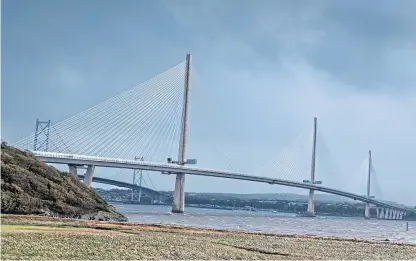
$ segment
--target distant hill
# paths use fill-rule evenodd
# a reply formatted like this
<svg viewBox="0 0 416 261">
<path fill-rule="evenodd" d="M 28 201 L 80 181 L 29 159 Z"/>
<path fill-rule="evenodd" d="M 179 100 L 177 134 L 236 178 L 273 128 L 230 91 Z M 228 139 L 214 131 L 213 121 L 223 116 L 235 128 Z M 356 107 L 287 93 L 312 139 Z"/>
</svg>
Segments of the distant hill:
<svg viewBox="0 0 416 261">
<path fill-rule="evenodd" d="M 120 214 L 110 205 L 99 196 L 94 190 L 87 187 L 75 176 L 69 173 L 63 173 L 35 158 L 33 154 L 27 151 L 23 151 L 7 145 L 4 141 L 1 144 L 1 212 L 12 214 L 39 214 L 43 215 L 75 218 L 126 221 L 126 217 Z"/>
<path fill-rule="evenodd" d="M 276 200 L 299 201 L 308 201 L 308 195 L 300 195 L 292 193 L 256 193 L 248 194 L 226 193 L 188 193 L 201 196 L 211 196 L 219 199 L 224 198 L 222 199 L 227 199 L 236 198 L 250 200 L 248 199 L 253 199 Z M 315 193 L 315 200 L 321 202 L 325 203 L 342 202 L 349 202 L 353 200 L 346 198 L 334 195 L 326 194 L 321 194 Z"/>
</svg>

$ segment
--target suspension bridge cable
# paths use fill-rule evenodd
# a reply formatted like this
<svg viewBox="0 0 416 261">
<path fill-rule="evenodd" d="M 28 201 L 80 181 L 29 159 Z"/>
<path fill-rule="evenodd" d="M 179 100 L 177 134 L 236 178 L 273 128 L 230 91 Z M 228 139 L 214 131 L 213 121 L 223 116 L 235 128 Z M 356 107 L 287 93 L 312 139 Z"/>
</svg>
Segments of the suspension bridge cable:
<svg viewBox="0 0 416 261">
<path fill-rule="evenodd" d="M 78 138 L 84 137 L 88 138 L 88 135 L 81 135 L 90 130 L 88 127 L 95 128 L 98 126 L 94 122 L 94 120 L 99 121 L 101 120 L 101 123 L 105 123 L 105 119 L 104 121 L 99 117 L 94 118 L 97 114 L 106 116 L 110 115 L 114 115 L 115 112 L 120 111 L 116 106 L 117 103 L 123 105 L 123 100 L 127 100 L 126 97 L 128 98 L 133 91 L 140 89 L 144 86 L 144 87 L 156 77 L 156 76 L 142 84 L 139 85 L 116 96 L 111 98 L 106 101 L 99 104 L 76 115 L 55 125 L 54 126 L 57 131 L 62 127 L 69 127 L 69 135 L 64 136 L 70 138 L 72 131 L 72 136 L 78 136 Z M 81 129 L 84 131 L 77 130 L 75 129 L 80 127 L 85 120 L 89 120 L 89 125 Z M 30 138 L 35 135 L 32 135 L 16 143 L 25 145 Z M 84 142 L 79 142 L 78 144 L 79 146 Z M 181 67 L 181 64 L 180 64 L 175 67 Z M 65 137 L 61 137 L 63 141 Z M 83 122 L 82 117 L 85 117 Z M 175 68 L 169 70 L 175 70 Z M 170 72 L 168 70 L 164 72 Z M 107 117 L 107 121 L 110 117 Z M 182 67 L 184 67 L 183 64 L 182 62 Z M 111 114 L 111 109 L 112 111 L 113 114 Z"/>
<path fill-rule="evenodd" d="M 371 174 L 372 183 L 370 184 L 374 185 L 375 190 L 373 196 L 380 198 L 378 199 L 383 199 L 384 195 L 380 185 L 378 181 L 378 177 L 377 172 L 374 167 L 373 162 L 371 162 L 370 168 L 372 175 Z M 370 189 L 371 191 L 371 186 Z"/>
<path fill-rule="evenodd" d="M 365 193 L 366 182 L 368 163 L 368 157 L 365 157 L 361 162 L 361 163 L 358 168 L 348 173 L 352 173 L 346 183 L 347 183 L 348 187 L 351 187 L 352 192 L 356 192 L 355 193 L 364 195 Z M 357 179 L 358 176 L 358 181 Z"/>
<path fill-rule="evenodd" d="M 305 137 L 308 132 L 303 131 L 300 135 L 282 149 L 279 152 L 275 158 L 267 164 L 260 168 L 254 173 L 269 173 L 273 177 L 288 180 L 296 180 L 300 177 L 293 176 L 296 175 L 293 170 L 297 167 L 293 165 L 297 164 L 293 160 L 293 155 L 296 156 L 296 152 L 301 150 L 304 145 L 304 141 Z"/>
<path fill-rule="evenodd" d="M 153 129 L 151 126 L 148 130 L 148 133 L 151 133 L 152 136 L 148 136 L 148 134 L 145 138 L 145 135 L 142 135 L 142 137 L 140 139 L 141 146 L 140 146 L 139 150 L 145 151 L 144 150 L 148 151 L 149 147 L 146 147 L 145 143 L 142 143 L 142 141 L 147 140 L 146 144 L 148 144 L 152 139 L 155 135 L 155 125 L 157 128 L 157 125 L 155 124 L 153 124 Z M 156 117 L 159 118 L 163 117 L 160 114 L 165 114 L 165 116 L 169 115 L 169 113 L 163 113 L 163 111 L 159 111 L 159 113 Z M 143 124 L 144 128 L 146 128 L 147 124 Z M 172 110 L 172 106 L 167 106 L 170 107 Z M 148 121 L 148 122 L 150 121 L 151 122 L 150 118 Z M 166 118 L 163 119 L 166 121 Z M 174 95 L 171 96 L 174 97 Z M 159 106 L 162 107 L 164 106 Z M 145 146 L 144 148 L 142 147 Z M 175 94 L 174 92 L 173 94 Z"/>
<path fill-rule="evenodd" d="M 213 117 L 213 115 L 218 115 L 216 110 L 217 106 L 216 104 L 212 104 L 212 100 L 209 94 L 203 92 L 205 88 L 203 88 L 201 82 L 199 81 L 200 77 L 197 71 L 194 68 L 193 72 L 194 78 L 193 76 L 194 81 L 192 91 L 193 89 L 193 101 L 191 105 L 198 109 L 201 114 L 198 120 L 204 119 L 201 122 L 201 126 L 197 125 L 198 126 L 193 125 L 189 132 L 191 138 L 196 134 L 201 135 L 200 131 L 205 132 L 205 134 L 202 134 L 202 140 L 206 140 L 209 134 L 214 134 L 215 136 L 214 140 L 205 145 L 211 145 L 216 152 L 216 155 L 221 155 L 230 169 L 241 173 L 241 169 L 237 168 L 232 162 L 227 154 L 224 149 L 221 149 L 217 141 L 222 141 L 224 140 L 219 133 L 220 133 L 217 120 L 212 119 L 218 119 L 218 117 Z M 197 112 L 195 110 L 192 111 L 190 120 L 194 119 L 193 118 L 193 113 Z"/>
<path fill-rule="evenodd" d="M 143 109 L 142 112 L 144 111 L 144 113 L 143 113 L 146 117 L 148 119 L 150 118 L 149 113 L 146 114 L 146 112 L 151 111 L 153 107 L 159 106 L 159 108 L 160 109 L 156 110 L 157 116 L 159 116 L 163 108 L 164 107 L 162 102 L 163 100 L 164 99 L 159 99 L 158 102 L 153 102 L 155 101 L 150 102 L 150 105 L 152 106 L 147 106 L 147 109 Z M 148 120 L 145 122 L 147 123 L 142 125 L 142 129 L 145 128 L 153 122 L 150 120 Z M 170 92 L 168 91 L 169 87 L 168 85 L 164 86 L 167 88 L 161 90 L 165 91 L 163 92 L 169 94 Z M 123 121 L 122 123 L 114 124 L 113 129 L 120 127 L 118 126 L 123 124 Z M 129 130 L 129 128 L 124 128 L 124 132 L 121 133 L 122 136 L 125 132 Z M 128 120 L 130 118 L 125 115 L 123 115 L 124 118 Z M 136 121 L 133 122 L 136 122 L 142 119 L 138 117 L 137 117 Z M 166 97 L 168 95 L 165 95 L 160 98 Z M 142 137 L 145 135 L 141 135 Z M 129 106 L 130 108 L 132 107 L 130 106 Z M 119 146 L 122 147 L 124 146 Z M 112 154 L 114 153 L 113 151 Z"/>
<path fill-rule="evenodd" d="M 131 147 L 134 145 L 135 146 L 134 150 L 139 151 L 142 155 L 146 154 L 144 151 L 148 150 L 147 143 L 143 143 L 144 139 L 152 140 L 154 136 L 154 129 L 156 125 L 153 119 L 159 119 L 165 114 L 163 109 L 168 101 L 174 97 L 172 92 L 167 91 L 164 93 L 169 93 L 169 96 L 166 97 L 166 99 L 154 104 L 155 109 L 153 111 L 151 115 L 146 117 L 145 123 L 139 124 L 136 122 L 141 122 L 142 118 L 135 121 L 134 125 L 141 125 L 133 131 L 134 136 L 140 136 L 140 138 L 136 140 L 136 144 L 125 138 L 124 144 L 121 144 L 116 151 L 112 151 L 110 154 L 114 155 L 118 155 L 122 147 L 125 152 L 131 151 Z M 147 158 L 150 158 L 150 156 L 146 155 Z M 124 148 L 128 145 L 128 149 Z"/>
<path fill-rule="evenodd" d="M 325 177 L 321 177 L 322 180 L 327 184 L 339 180 L 339 176 L 334 176 L 334 174 L 339 173 L 341 173 L 340 169 L 336 163 L 328 146 L 326 142 L 326 140 L 323 134 L 322 130 L 318 129 L 317 133 L 318 139 L 317 138 L 318 143 L 317 147 L 318 175 L 321 171 L 325 173 L 325 170 L 319 167 L 325 166 L 321 163 L 325 162 L 330 164 L 326 165 L 330 169 L 327 171 L 329 174 L 333 173 L 333 175 Z M 326 161 L 324 158 L 326 155 L 328 158 Z M 323 161 L 320 160 L 323 159 Z"/>
<path fill-rule="evenodd" d="M 51 124 L 56 134 L 62 141 L 64 145 L 68 150 L 69 153 L 71 153 L 71 151 L 65 142 L 62 138 L 59 133 L 56 129 L 53 123 L 51 121 Z"/>
<path fill-rule="evenodd" d="M 158 128 L 161 127 L 155 124 L 151 130 L 150 132 L 153 133 L 150 139 L 147 141 L 146 146 L 147 146 L 145 151 L 144 149 L 144 154 L 149 155 L 151 155 L 148 157 L 153 157 L 154 153 L 158 154 L 157 153 L 157 148 L 160 147 L 160 143 L 165 141 L 163 140 L 165 139 L 156 139 L 154 142 L 153 139 L 154 137 L 161 136 L 163 137 L 163 135 L 159 135 L 164 132 L 168 128 Z M 172 120 L 175 120 L 170 114 L 176 110 L 175 106 L 170 106 L 170 109 L 168 113 L 165 112 L 162 116 L 158 116 L 161 120 L 161 122 L 167 122 L 168 126 L 172 124 Z M 153 144 L 154 148 L 148 146 L 152 146 Z M 181 93 L 180 91 L 177 93 Z M 154 151 L 153 152 L 153 153 L 150 152 Z"/>
<path fill-rule="evenodd" d="M 279 153 L 277 157 L 267 165 L 261 169 L 261 172 L 268 174 L 273 177 L 279 178 L 287 180 L 292 180 L 294 174 L 294 164 L 296 164 L 294 161 L 296 155 L 295 154 L 298 149 L 299 145 L 298 141 L 301 139 L 297 139 L 290 144 L 285 146 Z M 298 137 L 303 137 L 303 132 L 302 134 Z"/>
<path fill-rule="evenodd" d="M 131 116 L 135 114 L 137 115 L 137 111 L 141 111 L 147 120 L 151 116 L 150 112 L 156 107 L 160 107 L 156 111 L 158 114 L 163 109 L 163 105 L 171 93 L 169 91 L 169 85 L 163 83 L 164 89 L 161 90 L 164 91 L 163 96 L 159 96 L 157 101 L 151 100 L 146 94 L 145 99 L 151 102 L 146 103 L 138 100 L 134 103 L 128 103 L 128 106 L 123 106 L 129 111 L 126 113 L 122 113 L 118 118 L 124 119 L 124 121 L 115 123 L 117 124 L 112 124 L 112 128 L 108 131 L 107 130 L 107 135 L 113 135 L 114 131 L 120 128 L 119 125 L 126 125 L 127 120 L 127 124 L 131 124 L 136 123 L 142 119 L 141 117 L 137 117 L 133 120 L 131 120 Z M 118 137 L 126 132 L 130 130 L 129 126 L 124 126 L 124 130 Z M 152 124 L 152 121 L 146 120 L 146 125 Z M 141 107 L 135 108 L 138 103 Z M 112 148 L 111 145 L 107 147 Z M 157 91 L 157 88 L 153 88 Z"/>
</svg>

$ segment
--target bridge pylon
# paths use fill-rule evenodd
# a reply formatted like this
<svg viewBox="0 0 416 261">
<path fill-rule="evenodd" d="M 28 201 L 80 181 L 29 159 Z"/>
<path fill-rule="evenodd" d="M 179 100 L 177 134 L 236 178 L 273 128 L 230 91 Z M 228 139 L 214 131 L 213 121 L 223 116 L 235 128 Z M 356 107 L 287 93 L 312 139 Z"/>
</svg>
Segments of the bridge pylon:
<svg viewBox="0 0 416 261">
<path fill-rule="evenodd" d="M 317 128 L 317 117 L 315 117 L 314 120 L 314 124 L 313 141 L 312 152 L 311 171 L 311 178 L 310 182 L 315 185 L 315 172 L 316 152 L 316 148 Z M 307 216 L 311 217 L 315 217 L 314 198 L 314 190 L 310 188 L 309 194 L 307 212 Z"/>
<path fill-rule="evenodd" d="M 178 160 L 177 164 L 182 165 L 186 165 L 186 149 L 187 141 L 188 119 L 189 102 L 190 84 L 190 69 L 191 55 L 187 53 L 186 60 L 186 66 L 184 88 L 184 102 L 181 123 L 181 133 L 179 147 Z M 175 182 L 174 197 L 172 207 L 172 213 L 183 213 L 185 205 L 185 193 L 184 189 L 185 183 L 185 173 L 177 173 Z"/>
<path fill-rule="evenodd" d="M 139 202 L 141 201 L 142 189 L 142 183 L 143 173 L 141 169 L 137 170 L 138 169 L 134 169 L 133 172 L 133 185 L 137 185 L 139 186 L 138 201 Z M 132 191 L 131 197 L 131 201 L 134 201 L 134 188 L 132 188 L 131 193 Z M 137 155 L 134 159 L 134 160 L 138 160 L 142 161 L 145 159 L 142 157 L 137 157 Z M 139 179 L 139 182 L 137 182 L 137 179 Z M 138 176 L 136 175 L 139 174 Z M 138 174 L 137 172 L 138 170 Z"/>
<path fill-rule="evenodd" d="M 368 199 L 369 198 L 371 197 L 370 194 L 371 174 L 371 170 L 372 158 L 371 150 L 369 150 L 368 170 L 367 183 L 367 191 L 366 195 Z M 370 205 L 367 201 L 367 203 L 365 203 L 365 209 L 364 218 L 366 219 L 370 219 Z"/>
<path fill-rule="evenodd" d="M 34 151 L 48 151 L 49 147 L 49 140 L 50 132 L 51 120 L 45 121 L 39 121 L 39 119 L 36 119 L 36 124 L 34 138 Z M 40 139 L 43 133 L 43 140 L 40 140 Z"/>
</svg>

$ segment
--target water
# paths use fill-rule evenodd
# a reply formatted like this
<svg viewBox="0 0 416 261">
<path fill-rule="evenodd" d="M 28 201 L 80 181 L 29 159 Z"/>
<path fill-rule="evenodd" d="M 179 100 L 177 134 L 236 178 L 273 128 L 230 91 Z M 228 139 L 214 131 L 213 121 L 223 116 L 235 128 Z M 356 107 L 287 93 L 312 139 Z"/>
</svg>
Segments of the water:
<svg viewBox="0 0 416 261">
<path fill-rule="evenodd" d="M 416 243 L 416 221 L 409 221 L 409 231 L 406 232 L 406 221 L 401 220 L 379 220 L 375 219 L 367 220 L 363 218 L 355 218 L 319 216 L 315 218 L 297 217 L 293 214 L 289 213 L 284 213 L 237 211 L 195 208 L 186 208 L 186 213 L 182 214 L 171 214 L 171 206 L 151 205 L 140 205 L 118 204 L 114 204 L 118 211 L 126 215 L 131 222 L 184 225 L 196 227 L 224 229 L 282 234 L 316 235 L 379 240 L 388 240 L 397 242 Z"/>
</svg>

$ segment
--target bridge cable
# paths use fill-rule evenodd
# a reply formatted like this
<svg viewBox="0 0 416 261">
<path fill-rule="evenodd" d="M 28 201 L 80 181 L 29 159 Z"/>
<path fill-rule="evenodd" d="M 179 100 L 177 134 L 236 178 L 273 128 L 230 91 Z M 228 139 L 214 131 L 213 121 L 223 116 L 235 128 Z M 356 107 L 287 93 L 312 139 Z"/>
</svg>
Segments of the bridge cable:
<svg viewBox="0 0 416 261">
<path fill-rule="evenodd" d="M 142 106 L 147 104 L 143 102 L 141 106 L 136 109 L 130 105 L 129 110 L 133 112 L 137 111 L 141 111 L 145 118 L 146 122 L 143 124 L 137 124 L 141 122 L 142 118 L 136 117 L 133 121 L 128 117 L 124 114 L 123 115 L 130 123 L 124 130 L 119 137 L 124 137 L 126 132 L 130 133 L 134 130 L 139 131 L 146 130 L 147 128 L 149 134 L 151 134 L 150 139 L 154 138 L 154 133 L 152 127 L 148 127 L 149 125 L 154 127 L 155 125 L 152 119 L 156 119 L 160 118 L 163 113 L 163 109 L 167 106 L 165 106 L 170 100 L 174 96 L 175 92 L 169 92 L 170 86 L 169 84 L 164 84 L 163 93 L 163 95 L 159 96 L 157 101 L 151 101 L 146 107 Z M 131 147 L 134 143 L 128 140 L 124 140 L 126 141 L 117 148 L 123 148 L 128 141 Z M 133 124 L 138 125 L 142 126 L 138 129 L 129 128 Z M 140 141 L 149 136 L 145 133 L 140 136 Z M 119 153 L 119 150 L 114 151 L 109 152 L 114 157 L 118 156 L 113 154 Z M 142 142 L 139 151 L 142 150 L 144 145 Z M 114 129 L 119 128 L 120 122 L 119 125 L 115 125 Z M 134 104 L 141 103 L 140 100 Z M 153 114 L 149 114 L 150 111 Z M 128 116 L 132 115 L 130 113 Z M 128 149 L 124 151 L 129 151 Z M 144 150 L 146 150 L 145 146 Z"/>
<path fill-rule="evenodd" d="M 64 140 L 60 135 L 58 131 L 56 130 L 55 125 L 51 122 L 52 127 L 56 134 L 59 138 L 60 139 L 61 139 L 64 145 L 68 150 L 69 153 L 72 153 L 68 146 L 67 145 Z"/>
<path fill-rule="evenodd" d="M 205 141 L 211 136 L 208 135 L 213 134 L 215 137 L 203 146 L 211 145 L 216 152 L 216 155 L 221 155 L 230 170 L 241 173 L 242 171 L 233 163 L 223 147 L 217 142 L 228 140 L 220 134 L 220 125 L 218 122 L 219 117 L 215 117 L 212 115 L 222 115 L 217 110 L 218 106 L 213 100 L 209 93 L 204 92 L 205 88 L 202 87 L 202 81 L 200 81 L 200 76 L 194 67 L 192 74 L 193 84 L 191 89 L 192 93 L 191 107 L 199 109 L 197 110 L 191 110 L 190 117 L 190 121 L 194 123 L 189 130 L 189 138 L 192 139 L 195 134 Z M 201 115 L 198 119 L 201 124 L 201 126 L 192 121 L 198 111 Z"/>
<path fill-rule="evenodd" d="M 76 115 L 68 119 L 61 122 L 56 125 L 55 130 L 58 131 L 62 127 L 69 127 L 69 135 L 66 135 L 65 138 L 70 138 L 74 136 L 82 136 L 78 138 L 84 137 L 85 139 L 80 141 L 84 141 L 89 135 L 81 135 L 88 131 L 92 128 L 103 126 L 103 122 L 106 123 L 99 117 L 92 117 L 97 114 L 106 115 L 110 114 L 111 116 L 111 111 L 107 110 L 111 109 L 113 110 L 113 116 L 117 108 L 112 102 L 117 103 L 115 102 L 123 103 L 123 99 L 126 100 L 126 95 L 127 97 L 131 94 L 132 90 L 128 90 L 120 94 L 115 97 L 111 98 L 104 102 L 95 106 Z M 82 128 L 83 131 L 77 130 L 75 129 L 79 128 L 80 123 L 86 122 L 82 120 L 82 116 L 83 118 L 90 119 L 89 124 L 86 128 Z M 77 147 L 79 148 L 82 144 L 84 151 L 89 151 L 85 149 L 87 147 L 84 142 L 79 142 Z M 28 141 L 31 137 L 23 139 L 18 143 L 23 144 Z M 142 87 L 146 84 L 141 84 L 133 88 L 133 90 L 141 89 L 137 87 Z M 94 121 L 102 123 L 97 125 L 94 122 Z M 100 110 L 104 107 L 104 111 Z M 65 139 L 61 136 L 62 140 Z M 90 115 L 86 114 L 90 112 Z M 64 141 L 65 145 L 67 143 Z M 28 146 L 28 144 L 25 145 Z M 65 146 L 68 147 L 68 145 Z"/>
<path fill-rule="evenodd" d="M 373 164 L 373 162 L 371 162 L 370 168 L 372 176 L 371 174 L 371 177 L 372 181 L 371 185 L 375 184 L 374 185 L 374 187 L 376 191 L 372 192 L 373 195 L 371 195 L 379 198 L 379 199 L 383 199 L 383 194 L 382 190 L 378 181 L 378 176 Z M 373 187 L 370 187 L 370 191 L 371 189 Z"/>
<path fill-rule="evenodd" d="M 339 181 L 339 176 L 333 176 L 337 174 L 337 173 L 342 174 L 342 173 L 331 152 L 321 129 L 318 129 L 317 134 L 318 138 L 317 139 L 318 146 L 317 144 L 317 178 L 322 180 L 323 184 L 327 184 L 324 186 L 337 186 L 336 181 Z M 326 166 L 329 168 L 327 171 L 321 167 L 325 167 L 322 162 L 326 162 L 330 163 Z M 324 177 L 320 176 L 326 172 L 332 175 Z M 326 161 L 325 158 L 324 160 L 325 156 L 329 157 Z"/>
<path fill-rule="evenodd" d="M 267 164 L 255 171 L 258 175 L 263 176 L 269 176 L 270 173 L 273 178 L 294 181 L 298 181 L 299 177 L 296 177 L 296 172 L 299 166 L 295 163 L 295 159 L 298 158 L 300 152 L 304 146 L 304 142 L 305 136 L 307 137 L 310 131 L 304 131 L 290 143 L 281 149 L 275 158 Z M 265 175 L 261 173 L 267 174 Z"/>
</svg>

